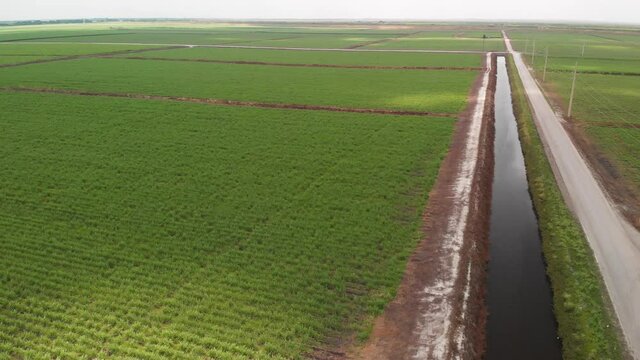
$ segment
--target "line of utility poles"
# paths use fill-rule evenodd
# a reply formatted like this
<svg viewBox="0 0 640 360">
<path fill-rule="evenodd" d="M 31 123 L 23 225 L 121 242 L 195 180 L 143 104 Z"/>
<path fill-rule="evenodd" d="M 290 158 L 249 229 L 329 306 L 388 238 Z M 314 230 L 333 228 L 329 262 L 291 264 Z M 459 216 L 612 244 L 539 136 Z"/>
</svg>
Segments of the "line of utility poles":
<svg viewBox="0 0 640 360">
<path fill-rule="evenodd" d="M 545 58 L 543 72 L 543 82 L 545 82 L 546 78 L 547 69 L 548 61 L 549 48 L 547 47 L 546 46 L 545 54 Z"/>
<path fill-rule="evenodd" d="M 531 64 L 532 62 L 532 67 L 534 67 L 535 63 L 535 52 L 536 44 L 536 40 L 533 40 L 533 46 L 532 55 L 532 59 Z"/>
<path fill-rule="evenodd" d="M 577 60 L 574 66 L 572 82 L 570 95 L 568 111 L 568 118 L 572 118 L 574 100 L 575 96 L 575 92 L 577 76 L 578 61 Z M 544 84 L 546 81 L 546 77 L 548 65 L 549 49 L 548 45 L 545 49 L 545 54 L 543 70 L 542 81 Z M 532 45 L 531 62 L 532 68 L 535 69 L 535 52 L 536 42 L 534 39 Z M 582 46 L 581 57 L 585 57 L 584 56 L 586 45 L 586 40 Z M 525 51 L 525 55 L 528 54 L 529 40 L 526 40 Z"/>
</svg>

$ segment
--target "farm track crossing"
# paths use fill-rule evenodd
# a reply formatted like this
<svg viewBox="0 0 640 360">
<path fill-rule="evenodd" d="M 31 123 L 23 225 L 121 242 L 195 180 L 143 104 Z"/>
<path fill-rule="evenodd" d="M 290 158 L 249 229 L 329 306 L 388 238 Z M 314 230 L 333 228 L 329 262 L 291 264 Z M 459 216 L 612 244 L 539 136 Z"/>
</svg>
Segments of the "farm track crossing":
<svg viewBox="0 0 640 360">
<path fill-rule="evenodd" d="M 216 105 L 247 107 L 278 109 L 324 111 L 354 113 L 403 116 L 425 116 L 437 118 L 457 118 L 459 114 L 451 113 L 440 113 L 420 111 L 397 110 L 358 108 L 353 108 L 333 106 L 298 104 L 269 103 L 249 101 L 242 101 L 222 99 L 168 96 L 122 93 L 106 93 L 85 91 L 45 88 L 9 87 L 3 87 L 0 91 L 16 92 L 47 93 L 77 96 L 105 97 L 128 98 L 142 100 L 155 100 L 185 102 Z"/>
</svg>

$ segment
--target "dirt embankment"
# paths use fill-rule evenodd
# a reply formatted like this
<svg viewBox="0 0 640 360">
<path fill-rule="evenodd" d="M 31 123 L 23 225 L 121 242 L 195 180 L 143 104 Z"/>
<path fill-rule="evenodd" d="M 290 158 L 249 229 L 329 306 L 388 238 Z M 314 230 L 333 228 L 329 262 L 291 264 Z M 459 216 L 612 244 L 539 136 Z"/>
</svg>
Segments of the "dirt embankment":
<svg viewBox="0 0 640 360">
<path fill-rule="evenodd" d="M 425 116 L 441 118 L 452 118 L 457 117 L 457 114 L 449 113 L 435 113 L 431 112 L 362 108 L 354 108 L 331 106 L 303 104 L 268 103 L 208 98 L 200 98 L 173 96 L 152 95 L 125 93 L 111 93 L 76 90 L 45 88 L 3 87 L 0 91 L 42 93 L 49 93 L 65 95 L 82 96 L 126 98 L 144 100 L 153 100 L 185 102 L 215 105 L 279 109 L 344 112 L 355 113 L 406 116 Z"/>
<path fill-rule="evenodd" d="M 384 313 L 377 319 L 369 342 L 361 349 L 352 351 L 348 357 L 359 359 L 479 359 L 484 354 L 486 313 L 485 300 L 486 268 L 493 171 L 493 95 L 495 91 L 495 55 L 490 57 L 492 65 L 486 80 L 484 74 L 478 77 L 471 93 L 469 106 L 457 124 L 451 148 L 440 170 L 436 184 L 432 190 L 424 217 L 424 238 L 410 259 L 402 282 L 395 300 L 388 305 Z"/>
</svg>

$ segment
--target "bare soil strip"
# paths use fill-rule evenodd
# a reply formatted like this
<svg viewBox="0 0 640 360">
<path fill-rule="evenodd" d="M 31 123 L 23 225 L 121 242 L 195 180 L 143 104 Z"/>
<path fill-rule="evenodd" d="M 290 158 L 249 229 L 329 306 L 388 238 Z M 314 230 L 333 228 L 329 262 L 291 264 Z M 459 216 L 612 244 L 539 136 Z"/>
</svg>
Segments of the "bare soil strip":
<svg viewBox="0 0 640 360">
<path fill-rule="evenodd" d="M 354 357 L 364 359 L 479 359 L 484 352 L 485 338 L 486 309 L 484 300 L 493 168 L 493 94 L 495 90 L 495 56 L 487 54 L 486 64 L 491 70 L 480 74 L 471 92 L 469 106 L 457 124 L 451 148 L 440 170 L 437 181 L 430 195 L 423 224 L 424 238 L 410 259 L 402 282 L 395 300 L 389 304 L 382 315 L 377 319 L 370 339 L 363 349 L 355 351 Z"/>
<path fill-rule="evenodd" d="M 47 93 L 78 96 L 107 97 L 125 98 L 145 100 L 156 100 L 197 103 L 215 105 L 280 109 L 323 111 L 389 115 L 412 116 L 425 116 L 437 118 L 457 118 L 458 114 L 448 113 L 440 113 L 417 111 L 359 108 L 351 108 L 332 106 L 300 104 L 270 103 L 221 99 L 154 95 L 123 93 L 105 93 L 88 91 L 46 88 L 10 87 L 3 87 L 0 91 L 38 93 Z"/>
<path fill-rule="evenodd" d="M 385 66 L 363 65 L 349 65 L 327 64 L 284 63 L 274 62 L 248 61 L 223 60 L 203 59 L 173 58 L 129 56 L 125 57 L 119 56 L 114 58 L 118 59 L 141 60 L 166 61 L 193 62 L 198 62 L 224 64 L 255 65 L 271 66 L 294 67 L 306 67 L 329 68 L 359 69 L 382 70 L 414 70 L 437 71 L 480 71 L 485 69 L 481 67 L 439 67 L 417 66 Z M 112 56 L 102 56 L 105 57 L 114 57 Z"/>
<path fill-rule="evenodd" d="M 46 59 L 42 59 L 18 63 L 10 64 L 4 64 L 0 65 L 0 68 L 23 66 L 28 65 L 45 63 L 72 60 L 85 58 L 100 57 L 118 55 L 123 54 L 127 54 L 140 53 L 152 51 L 170 50 L 172 49 L 183 48 L 183 46 L 167 46 L 160 48 L 141 49 L 131 50 L 124 50 L 112 52 L 91 54 L 75 55 L 52 58 Z"/>
</svg>

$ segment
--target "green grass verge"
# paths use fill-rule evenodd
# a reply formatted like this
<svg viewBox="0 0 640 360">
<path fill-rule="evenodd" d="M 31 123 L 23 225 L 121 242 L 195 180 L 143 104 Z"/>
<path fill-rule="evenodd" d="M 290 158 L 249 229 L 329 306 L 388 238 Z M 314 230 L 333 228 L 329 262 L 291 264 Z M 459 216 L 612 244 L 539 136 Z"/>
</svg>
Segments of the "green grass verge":
<svg viewBox="0 0 640 360">
<path fill-rule="evenodd" d="M 616 330 L 615 320 L 607 306 L 606 291 L 600 277 L 598 267 L 583 232 L 564 202 L 536 129 L 523 88 L 513 62 L 509 59 L 509 72 L 511 79 L 514 108 L 519 127 L 519 132 L 526 164 L 529 185 L 538 219 L 543 243 L 543 249 L 547 263 L 547 273 L 551 280 L 554 297 L 554 310 L 558 324 L 558 331 L 563 343 L 563 355 L 565 360 L 582 360 L 623 359 L 625 351 Z"/>
</svg>

